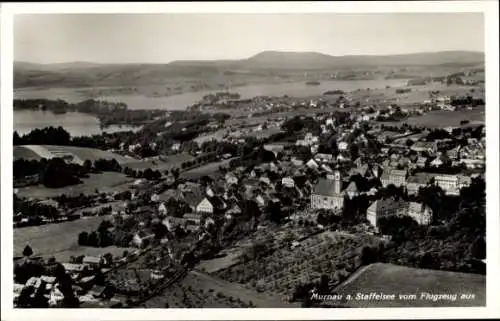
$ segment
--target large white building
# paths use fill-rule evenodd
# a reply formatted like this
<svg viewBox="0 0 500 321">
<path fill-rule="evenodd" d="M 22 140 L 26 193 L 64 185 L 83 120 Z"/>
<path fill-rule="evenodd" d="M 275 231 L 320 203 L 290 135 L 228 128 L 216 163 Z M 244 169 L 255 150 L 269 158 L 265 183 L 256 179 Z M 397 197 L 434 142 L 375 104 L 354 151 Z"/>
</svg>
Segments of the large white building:
<svg viewBox="0 0 500 321">
<path fill-rule="evenodd" d="M 409 173 L 405 170 L 400 170 L 389 168 L 385 170 L 384 171 L 381 177 L 381 181 L 383 186 L 385 187 L 392 184 L 398 187 L 401 186 L 406 186 L 406 182 L 408 174 Z"/>
<path fill-rule="evenodd" d="M 415 202 L 407 202 L 400 200 L 395 200 L 391 198 L 386 199 L 380 199 L 371 204 L 367 210 L 367 219 L 373 227 L 378 227 L 378 223 L 381 218 L 393 216 L 403 217 L 404 216 L 408 216 L 414 219 L 419 225 L 427 225 L 431 223 L 432 219 L 432 212 L 430 208 L 424 204 Z"/>
<path fill-rule="evenodd" d="M 459 175 L 455 175 L 439 174 L 434 177 L 436 185 L 442 188 L 446 194 L 455 195 L 459 195 L 460 189 L 464 187 L 469 186 L 471 182 L 471 178 L 467 176 Z"/>
</svg>

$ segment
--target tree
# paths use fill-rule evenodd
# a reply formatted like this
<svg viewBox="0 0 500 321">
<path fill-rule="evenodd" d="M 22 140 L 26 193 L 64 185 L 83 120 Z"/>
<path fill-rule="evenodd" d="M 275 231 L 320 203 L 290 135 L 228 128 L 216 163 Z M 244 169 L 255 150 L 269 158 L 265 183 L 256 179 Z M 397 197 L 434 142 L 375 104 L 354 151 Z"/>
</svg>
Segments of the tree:
<svg viewBox="0 0 500 321">
<path fill-rule="evenodd" d="M 375 262 L 376 260 L 376 253 L 373 248 L 372 248 L 369 246 L 364 246 L 361 251 L 360 255 L 359 256 L 359 265 L 362 266 L 370 264 Z"/>
<path fill-rule="evenodd" d="M 486 243 L 483 237 L 482 236 L 478 236 L 471 245 L 470 248 L 470 253 L 471 257 L 478 260 L 482 260 L 486 258 Z"/>
<path fill-rule="evenodd" d="M 23 251 L 23 256 L 28 257 L 30 257 L 33 253 L 33 252 L 32 248 L 28 245 L 26 245 Z"/>
<path fill-rule="evenodd" d="M 94 247 L 98 247 L 99 245 L 99 239 L 98 234 L 94 231 L 90 233 L 88 237 L 88 245 Z"/>
<path fill-rule="evenodd" d="M 258 205 L 255 201 L 251 200 L 246 200 L 243 205 L 242 212 L 242 216 L 245 220 L 249 220 L 253 217 L 259 217 L 260 215 L 260 210 Z"/>
<path fill-rule="evenodd" d="M 330 280 L 327 274 L 322 274 L 320 280 L 318 288 L 318 292 L 321 294 L 325 294 L 329 292 L 329 284 Z"/>
<path fill-rule="evenodd" d="M 280 223 L 282 219 L 282 215 L 281 206 L 279 202 L 269 202 L 268 207 L 269 215 L 269 219 L 273 222 L 278 224 Z"/>
</svg>

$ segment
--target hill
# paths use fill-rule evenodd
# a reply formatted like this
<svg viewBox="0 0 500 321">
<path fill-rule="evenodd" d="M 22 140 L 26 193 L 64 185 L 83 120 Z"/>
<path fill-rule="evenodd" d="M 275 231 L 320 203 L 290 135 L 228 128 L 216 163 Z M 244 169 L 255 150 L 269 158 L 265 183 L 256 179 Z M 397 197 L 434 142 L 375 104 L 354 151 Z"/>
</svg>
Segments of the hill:
<svg viewBox="0 0 500 321">
<path fill-rule="evenodd" d="M 333 56 L 315 52 L 294 52 L 264 51 L 246 59 L 236 60 L 192 61 L 175 61 L 165 64 L 99 64 L 87 62 L 78 62 L 46 65 L 21 62 L 14 62 L 14 88 L 33 87 L 70 87 L 139 86 L 159 84 L 164 84 L 166 79 L 213 79 L 242 70 L 259 75 L 272 70 L 277 71 L 332 71 L 343 68 L 398 66 L 434 66 L 445 65 L 474 66 L 484 64 L 484 53 L 464 51 L 454 51 L 378 56 L 365 55 Z"/>
<path fill-rule="evenodd" d="M 486 277 L 482 275 L 413 268 L 391 264 L 375 263 L 364 267 L 359 270 L 335 289 L 336 294 L 355 295 L 359 293 L 368 295 L 372 292 L 397 295 L 395 300 L 358 300 L 335 302 L 341 306 L 358 308 L 375 307 L 474 307 L 486 306 Z M 399 294 L 415 294 L 417 299 L 398 299 Z M 443 294 L 458 295 L 454 301 L 452 297 L 442 297 L 432 296 Z M 422 295 L 423 292 L 431 295 Z M 466 297 L 460 297 L 463 293 Z"/>
</svg>

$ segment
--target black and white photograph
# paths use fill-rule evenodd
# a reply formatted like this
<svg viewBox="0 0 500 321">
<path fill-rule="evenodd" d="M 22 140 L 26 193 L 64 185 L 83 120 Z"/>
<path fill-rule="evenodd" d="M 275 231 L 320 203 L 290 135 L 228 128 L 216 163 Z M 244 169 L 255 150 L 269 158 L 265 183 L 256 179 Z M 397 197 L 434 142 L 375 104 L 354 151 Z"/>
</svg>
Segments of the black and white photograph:
<svg viewBox="0 0 500 321">
<path fill-rule="evenodd" d="M 12 83 L 7 102 L 2 101 L 2 158 L 8 153 L 8 164 L 2 159 L 2 236 L 8 228 L 12 256 L 6 257 L 2 246 L 2 259 L 11 267 L 9 304 L 15 309 L 166 309 L 187 309 L 312 308 L 486 308 L 489 301 L 490 262 L 498 263 L 498 230 L 498 225 L 485 237 L 490 215 L 498 217 L 498 198 L 488 188 L 498 188 L 498 146 L 490 145 L 490 132 L 498 138 L 498 101 L 490 101 L 490 88 L 498 93 L 498 70 L 487 70 L 485 12 L 363 12 L 360 5 L 357 12 L 172 12 L 12 13 L 12 59 L 6 76 Z M 490 72 L 496 73 L 496 89 L 489 86 Z"/>
</svg>

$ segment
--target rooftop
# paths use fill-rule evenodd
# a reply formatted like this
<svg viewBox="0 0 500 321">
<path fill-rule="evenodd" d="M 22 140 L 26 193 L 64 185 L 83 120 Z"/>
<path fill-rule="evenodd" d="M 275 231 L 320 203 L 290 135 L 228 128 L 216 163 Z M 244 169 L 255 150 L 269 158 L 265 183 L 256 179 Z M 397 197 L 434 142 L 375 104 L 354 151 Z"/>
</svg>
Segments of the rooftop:
<svg viewBox="0 0 500 321">
<path fill-rule="evenodd" d="M 331 196 L 338 195 L 333 191 L 335 191 L 334 184 L 336 183 L 332 180 L 328 179 L 321 178 L 323 179 L 319 179 L 318 183 L 314 186 L 314 194 L 326 196 Z"/>
</svg>

